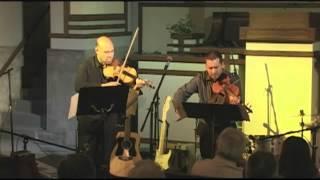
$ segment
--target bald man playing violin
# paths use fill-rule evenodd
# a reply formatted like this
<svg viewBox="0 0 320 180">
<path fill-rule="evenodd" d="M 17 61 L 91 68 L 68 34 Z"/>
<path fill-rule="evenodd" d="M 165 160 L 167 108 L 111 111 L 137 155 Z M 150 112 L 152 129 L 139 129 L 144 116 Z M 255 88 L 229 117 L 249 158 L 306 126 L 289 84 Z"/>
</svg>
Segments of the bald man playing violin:
<svg viewBox="0 0 320 180">
<path fill-rule="evenodd" d="M 200 103 L 225 104 L 240 104 L 240 79 L 235 77 L 230 73 L 225 70 L 225 66 L 222 57 L 220 53 L 216 51 L 212 51 L 207 54 L 204 58 L 205 64 L 205 71 L 198 74 L 189 81 L 179 88 L 175 93 L 172 101 L 177 115 L 178 119 L 182 119 L 185 115 L 184 111 L 183 113 L 182 103 L 187 101 L 194 93 L 198 94 Z M 213 158 L 215 152 L 215 148 L 216 138 L 221 131 L 225 128 L 230 126 L 232 127 L 236 127 L 235 123 L 229 124 L 213 124 L 214 128 L 213 136 L 209 134 L 209 128 L 207 124 L 204 120 L 200 119 L 199 123 L 197 125 L 196 131 L 200 138 L 200 151 L 202 158 Z"/>
<path fill-rule="evenodd" d="M 110 115 L 107 118 L 100 115 L 87 115 L 76 118 L 78 119 L 78 151 L 86 154 L 93 159 L 96 165 L 97 173 L 98 178 L 109 177 L 109 164 L 111 152 L 116 139 L 115 136 L 119 129 L 119 125 L 123 122 L 119 117 Z M 95 56 L 89 58 L 82 63 L 79 67 L 76 75 L 75 86 L 75 91 L 79 92 L 80 88 L 85 87 L 95 87 L 99 86 L 104 87 L 117 86 L 122 84 L 116 81 L 111 81 L 104 76 L 103 71 L 103 67 L 110 65 L 114 62 L 114 46 L 110 37 L 102 36 L 96 39 Z M 145 86 L 145 81 L 137 78 L 129 90 L 127 107 L 130 101 L 130 105 L 127 109 L 127 117 L 135 116 L 137 105 L 137 99 L 140 93 L 140 89 Z"/>
<path fill-rule="evenodd" d="M 103 36 L 102 36 L 97 39 L 97 44 L 95 48 L 95 53 L 97 54 L 93 58 L 88 60 L 84 63 L 80 65 L 77 76 L 76 80 L 75 89 L 78 93 L 81 87 L 103 86 L 103 87 L 120 85 L 119 83 L 115 81 L 107 82 L 107 81 L 103 75 L 102 69 L 103 71 L 103 66 L 110 65 L 113 63 L 114 59 L 114 46 L 112 41 L 109 37 Z M 137 78 L 135 82 L 135 87 L 134 85 L 133 89 L 138 91 L 139 89 L 145 85 L 145 81 L 141 79 Z"/>
</svg>

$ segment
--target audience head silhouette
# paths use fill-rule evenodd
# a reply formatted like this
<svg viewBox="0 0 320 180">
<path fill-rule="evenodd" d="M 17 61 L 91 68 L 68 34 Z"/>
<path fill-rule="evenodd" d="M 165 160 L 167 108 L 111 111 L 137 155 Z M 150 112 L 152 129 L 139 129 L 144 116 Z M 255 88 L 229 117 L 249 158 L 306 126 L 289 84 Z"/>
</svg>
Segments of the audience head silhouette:
<svg viewBox="0 0 320 180">
<path fill-rule="evenodd" d="M 275 177 L 276 169 L 277 168 L 277 164 L 276 160 L 274 156 L 271 152 L 258 151 L 254 153 L 249 157 L 249 158 L 246 165 L 246 177 L 251 178 L 270 178 Z"/>
<path fill-rule="evenodd" d="M 196 161 L 191 170 L 191 175 L 196 176 L 206 177 L 223 178 L 243 178 L 243 168 L 237 165 L 242 159 L 242 155 L 245 151 L 246 139 L 245 135 L 239 130 L 231 127 L 226 127 L 219 135 L 217 141 L 216 154 L 213 159 L 207 159 Z"/>
<path fill-rule="evenodd" d="M 317 171 L 313 162 L 312 161 L 310 153 L 310 149 L 308 144 L 302 137 L 289 136 L 283 143 L 281 152 L 279 160 L 279 175 L 284 177 L 287 178 L 309 178 L 314 177 L 317 175 Z"/>
<path fill-rule="evenodd" d="M 141 160 L 136 163 L 134 168 L 130 170 L 128 177 L 131 178 L 165 178 L 165 175 L 160 166 L 153 161 L 149 159 L 145 160 Z"/>
<path fill-rule="evenodd" d="M 226 159 L 237 162 L 242 158 L 242 154 L 245 152 L 246 144 L 246 138 L 244 134 L 236 128 L 228 127 L 222 131 L 217 140 L 217 147 L 216 154 Z"/>
<path fill-rule="evenodd" d="M 58 170 L 58 178 L 95 178 L 96 176 L 96 171 L 95 166 L 92 160 L 87 156 L 83 154 L 72 154 L 67 156 L 67 158 L 62 161 L 59 165 Z"/>
<path fill-rule="evenodd" d="M 18 176 L 16 172 L 15 164 L 13 159 L 11 157 L 1 156 L 0 157 L 0 179 L 5 178 L 17 178 Z"/>
</svg>

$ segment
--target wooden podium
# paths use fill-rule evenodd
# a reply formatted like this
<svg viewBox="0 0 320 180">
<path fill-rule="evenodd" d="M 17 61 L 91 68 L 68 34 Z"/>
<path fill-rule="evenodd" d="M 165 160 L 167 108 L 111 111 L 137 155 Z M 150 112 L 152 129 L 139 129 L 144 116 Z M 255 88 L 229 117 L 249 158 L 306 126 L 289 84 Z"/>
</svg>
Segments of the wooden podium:
<svg viewBox="0 0 320 180">
<path fill-rule="evenodd" d="M 255 13 L 251 12 L 249 18 L 249 27 L 240 27 L 240 39 L 253 42 L 275 42 L 306 43 L 313 43 L 319 40 L 319 32 L 317 20 L 319 16 L 318 14 L 313 14 L 305 12 L 273 12 L 263 13 L 259 12 Z"/>
</svg>

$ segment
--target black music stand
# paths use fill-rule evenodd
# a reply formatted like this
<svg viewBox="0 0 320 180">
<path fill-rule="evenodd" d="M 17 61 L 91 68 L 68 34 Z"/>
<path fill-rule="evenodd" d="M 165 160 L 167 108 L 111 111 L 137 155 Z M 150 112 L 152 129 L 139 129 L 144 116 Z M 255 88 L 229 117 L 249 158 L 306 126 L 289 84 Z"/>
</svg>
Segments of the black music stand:
<svg viewBox="0 0 320 180">
<path fill-rule="evenodd" d="M 236 121 L 238 121 L 249 120 L 249 116 L 244 106 L 240 105 L 222 104 L 216 104 L 194 103 L 189 103 L 185 102 L 181 104 L 183 105 L 177 105 L 178 109 L 177 109 L 180 114 L 181 118 L 187 117 L 194 118 L 201 118 L 205 120 L 209 127 L 209 136 L 211 137 L 212 145 L 215 139 L 214 134 L 215 126 L 227 127 L 231 125 Z"/>
<path fill-rule="evenodd" d="M 77 111 L 76 115 L 78 116 L 83 115 L 96 115 L 100 114 L 103 115 L 109 113 L 118 113 L 122 115 L 125 115 L 126 111 L 126 105 L 128 96 L 129 88 L 128 86 L 114 86 L 110 87 L 89 87 L 81 88 L 79 94 L 79 98 L 77 107 Z"/>
<path fill-rule="evenodd" d="M 183 113 L 182 116 L 196 118 L 201 118 L 205 119 L 208 124 L 212 124 L 213 123 L 216 125 L 222 124 L 226 124 L 234 121 L 238 121 L 249 120 L 249 116 L 244 106 L 240 105 L 224 104 L 216 104 L 194 103 L 189 103 L 185 102 L 183 103 L 182 104 L 182 109 L 181 109 Z"/>
</svg>

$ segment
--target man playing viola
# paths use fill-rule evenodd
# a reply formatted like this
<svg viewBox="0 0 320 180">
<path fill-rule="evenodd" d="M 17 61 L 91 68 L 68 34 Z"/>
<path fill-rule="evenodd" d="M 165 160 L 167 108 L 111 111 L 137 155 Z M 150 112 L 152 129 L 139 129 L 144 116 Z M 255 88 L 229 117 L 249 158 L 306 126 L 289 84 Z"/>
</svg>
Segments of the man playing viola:
<svg viewBox="0 0 320 180">
<path fill-rule="evenodd" d="M 77 118 L 78 122 L 78 145 L 77 147 L 78 151 L 87 154 L 95 162 L 97 171 L 97 177 L 102 178 L 108 175 L 110 156 L 114 144 L 116 134 L 118 129 L 118 125 L 122 122 L 118 115 L 108 115 L 108 117 L 103 117 L 100 115 L 84 115 Z M 104 87 L 121 85 L 118 81 L 111 80 L 105 77 L 103 72 L 103 68 L 113 64 L 115 60 L 114 57 L 114 46 L 110 37 L 102 36 L 96 39 L 95 56 L 89 58 L 82 63 L 79 67 L 76 75 L 75 86 L 75 91 L 79 93 L 80 88 L 87 87 L 101 86 Z M 135 115 L 137 104 L 136 102 L 140 89 L 145 85 L 145 81 L 137 78 L 129 90 L 128 98 L 128 102 L 131 102 L 132 106 L 127 107 L 127 116 L 131 116 Z"/>
<path fill-rule="evenodd" d="M 198 93 L 200 103 L 225 104 L 240 104 L 240 80 L 234 76 L 229 72 L 225 70 L 225 65 L 223 61 L 222 57 L 220 53 L 216 51 L 211 51 L 204 57 L 205 65 L 205 71 L 198 74 L 194 77 L 188 82 L 179 88 L 175 93 L 172 101 L 179 119 L 182 117 L 180 110 L 183 102 L 187 101 L 194 93 Z M 200 151 L 202 158 L 213 158 L 215 150 L 216 138 L 223 129 L 227 127 L 236 127 L 236 123 L 217 124 L 213 124 L 214 130 L 212 137 L 209 133 L 209 128 L 207 124 L 204 120 L 200 119 L 197 125 L 196 131 L 200 138 Z"/>
</svg>

